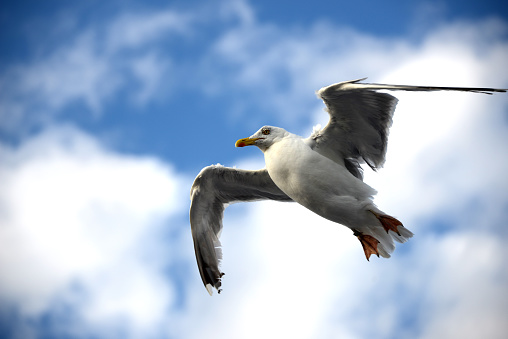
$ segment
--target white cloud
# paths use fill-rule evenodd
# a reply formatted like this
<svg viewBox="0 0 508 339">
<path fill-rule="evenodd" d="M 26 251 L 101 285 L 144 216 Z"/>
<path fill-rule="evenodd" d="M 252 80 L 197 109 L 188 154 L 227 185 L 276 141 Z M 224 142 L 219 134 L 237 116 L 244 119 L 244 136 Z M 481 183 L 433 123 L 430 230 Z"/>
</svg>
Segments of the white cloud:
<svg viewBox="0 0 508 339">
<path fill-rule="evenodd" d="M 502 258 L 508 254 L 503 244 L 504 240 L 492 235 L 486 235 L 475 231 L 471 232 L 456 232 L 438 239 L 430 237 L 422 240 L 420 248 L 431 247 L 434 253 L 426 258 L 422 258 L 419 263 L 419 271 L 428 273 L 410 286 L 425 294 L 422 299 L 422 338 L 447 337 L 478 338 L 482 337 L 501 338 L 507 334 L 508 328 L 502 314 L 506 314 L 508 299 L 505 292 L 508 279 Z M 440 265 L 434 265 L 436 261 L 440 261 Z"/>
<path fill-rule="evenodd" d="M 1 145 L 1 176 L 0 281 L 0 299 L 8 303 L 15 303 L 24 315 L 33 316 L 49 311 L 56 300 L 80 309 L 84 318 L 91 323 L 101 323 L 125 318 L 133 329 L 149 328 L 159 321 L 175 299 L 175 289 L 164 273 L 175 258 L 153 255 L 159 245 L 160 228 L 178 211 L 182 211 L 184 203 L 179 185 L 183 181 L 170 167 L 152 158 L 120 155 L 106 149 L 91 137 L 69 126 L 51 129 L 26 141 L 17 148 Z"/>
<path fill-rule="evenodd" d="M 33 99 L 37 99 L 44 104 L 49 104 L 47 108 L 52 111 L 56 111 L 72 101 L 83 100 L 93 112 L 99 112 L 104 101 L 117 89 L 121 82 L 121 76 L 112 69 L 109 58 L 94 47 L 96 38 L 92 32 L 87 32 L 78 37 L 74 42 L 55 51 L 45 60 L 28 67 L 21 67 L 16 70 L 20 72 L 14 76 L 13 83 L 17 84 L 19 91 L 25 95 L 36 95 Z"/>
<path fill-rule="evenodd" d="M 301 126 L 309 123 L 309 111 L 322 105 L 315 100 L 313 92 L 323 86 L 340 81 L 368 77 L 368 81 L 414 84 L 502 87 L 506 73 L 503 63 L 508 47 L 499 39 L 506 30 L 506 23 L 493 19 L 477 23 L 461 22 L 439 26 L 418 43 L 406 38 L 390 38 L 382 39 L 350 29 L 338 27 L 328 23 L 318 22 L 309 28 L 295 27 L 287 29 L 272 25 L 258 24 L 255 29 L 247 26 L 239 26 L 225 32 L 215 45 L 211 57 L 214 65 L 222 65 L 222 76 L 229 76 L 231 80 L 222 82 L 222 91 L 230 91 L 230 86 L 244 90 L 248 93 L 242 98 L 246 106 L 254 105 L 260 112 L 258 120 L 269 118 L 275 119 L 288 128 L 300 129 L 294 132 L 303 133 Z M 327 117 L 320 112 L 319 122 L 325 125 Z M 454 105 L 450 111 L 461 111 Z"/>
<path fill-rule="evenodd" d="M 192 17 L 186 13 L 167 10 L 160 11 L 147 13 L 126 14 L 115 19 L 107 28 L 107 41 L 104 46 L 109 50 L 109 53 L 117 53 L 127 48 L 133 49 L 148 45 L 160 39 L 164 36 L 168 37 L 171 34 L 188 34 L 191 27 Z"/>
<path fill-rule="evenodd" d="M 222 1 L 219 7 L 219 13 L 222 18 L 227 19 L 237 19 L 240 25 L 246 27 L 254 25 L 256 20 L 254 9 L 247 1 L 243 0 L 226 0 Z"/>
<path fill-rule="evenodd" d="M 172 37 L 189 34 L 189 25 L 192 18 L 187 14 L 166 10 L 156 13 L 139 13 L 120 16 L 103 27 L 99 25 L 86 28 L 30 63 L 10 65 L 1 75 L 0 86 L 4 89 L 0 98 L 0 130 L 15 135 L 25 132 L 26 125 L 38 126 L 48 120 L 72 103 L 83 103 L 88 110 L 97 115 L 103 112 L 104 106 L 121 90 L 126 89 L 133 92 L 134 103 L 143 104 L 149 99 L 156 97 L 160 92 L 157 88 L 167 76 L 171 68 L 171 62 L 168 56 L 164 59 L 160 56 L 162 49 L 158 42 L 162 41 L 169 42 Z"/>
</svg>

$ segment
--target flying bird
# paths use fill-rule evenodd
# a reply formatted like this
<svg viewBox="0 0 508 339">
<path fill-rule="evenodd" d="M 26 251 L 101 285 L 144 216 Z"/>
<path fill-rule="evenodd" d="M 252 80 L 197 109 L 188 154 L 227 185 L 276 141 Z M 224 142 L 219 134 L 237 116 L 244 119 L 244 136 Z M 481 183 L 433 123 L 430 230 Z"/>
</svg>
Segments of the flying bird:
<svg viewBox="0 0 508 339">
<path fill-rule="evenodd" d="M 361 164 L 366 163 L 373 171 L 383 166 L 387 147 L 387 139 L 394 111 L 398 100 L 391 95 L 376 90 L 431 91 L 459 91 L 483 93 L 507 92 L 503 89 L 483 88 L 415 86 L 361 83 L 365 78 L 333 84 L 317 91 L 317 96 L 324 101 L 330 120 L 323 129 L 315 129 L 309 137 L 304 138 L 278 127 L 264 126 L 251 136 L 237 141 L 235 147 L 256 146 L 264 153 L 266 167 L 259 170 L 245 170 L 214 165 L 206 167 L 198 174 L 191 188 L 190 221 L 197 263 L 202 280 L 210 296 L 214 287 L 220 294 L 222 273 L 219 267 L 222 256 L 220 237 L 224 209 L 229 204 L 236 202 L 263 200 L 267 199 L 279 201 L 296 202 L 328 220 L 349 227 L 360 242 L 367 260 L 373 255 L 388 258 L 395 248 L 394 240 L 402 244 L 414 235 L 399 220 L 379 209 L 372 201 L 376 191 L 364 182 Z"/>
</svg>

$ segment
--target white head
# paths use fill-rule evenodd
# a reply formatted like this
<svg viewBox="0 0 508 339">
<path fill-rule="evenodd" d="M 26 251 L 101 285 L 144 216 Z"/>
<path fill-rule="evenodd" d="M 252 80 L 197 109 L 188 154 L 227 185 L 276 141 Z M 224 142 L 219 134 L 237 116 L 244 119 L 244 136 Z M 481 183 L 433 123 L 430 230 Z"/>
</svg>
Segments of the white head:
<svg viewBox="0 0 508 339">
<path fill-rule="evenodd" d="M 272 144 L 280 140 L 290 134 L 285 130 L 278 127 L 268 126 L 264 126 L 250 137 L 238 140 L 235 145 L 237 147 L 242 147 L 247 146 L 254 145 L 260 148 L 263 152 L 269 148 Z"/>
</svg>

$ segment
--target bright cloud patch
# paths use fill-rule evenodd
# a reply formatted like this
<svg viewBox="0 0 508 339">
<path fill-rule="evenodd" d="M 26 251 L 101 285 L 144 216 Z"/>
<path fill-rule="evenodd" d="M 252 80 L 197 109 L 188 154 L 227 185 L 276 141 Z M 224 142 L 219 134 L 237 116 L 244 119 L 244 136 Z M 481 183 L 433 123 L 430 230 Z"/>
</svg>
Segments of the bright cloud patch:
<svg viewBox="0 0 508 339">
<path fill-rule="evenodd" d="M 91 137 L 71 128 L 54 128 L 27 141 L 15 149 L 3 145 L 1 149 L 1 172 L 0 283 L 0 299 L 4 302 L 17 304 L 22 314 L 35 316 L 49 310 L 56 301 L 82 308 L 83 317 L 94 324 L 128 318 L 134 328 L 151 325 L 158 320 L 174 299 L 172 283 L 165 278 L 163 273 L 172 258 L 152 259 L 156 235 L 171 215 L 182 208 L 182 202 L 177 199 L 178 179 L 172 169 L 154 159 L 129 157 L 113 153 L 103 148 Z"/>
</svg>

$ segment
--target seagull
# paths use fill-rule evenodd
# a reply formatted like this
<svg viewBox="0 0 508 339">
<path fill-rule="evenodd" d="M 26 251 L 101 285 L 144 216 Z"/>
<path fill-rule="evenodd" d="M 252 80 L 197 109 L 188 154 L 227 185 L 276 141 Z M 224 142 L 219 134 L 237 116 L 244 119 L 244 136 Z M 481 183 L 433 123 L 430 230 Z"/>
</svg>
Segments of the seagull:
<svg viewBox="0 0 508 339">
<path fill-rule="evenodd" d="M 223 274 L 219 267 L 222 256 L 221 244 L 219 240 L 223 225 L 222 220 L 225 207 L 231 203 L 264 200 L 296 202 L 324 218 L 350 228 L 361 243 L 366 259 L 373 255 L 389 258 L 395 247 L 394 241 L 404 243 L 414 235 L 398 219 L 380 210 L 372 201 L 376 191 L 364 182 L 361 164 L 365 163 L 373 170 L 381 168 L 385 161 L 388 134 L 397 100 L 394 96 L 377 90 L 434 91 L 459 91 L 483 93 L 506 92 L 506 89 L 482 88 L 414 86 L 363 83 L 364 78 L 334 84 L 322 88 L 316 92 L 318 98 L 323 100 L 330 118 L 324 129 L 316 128 L 307 139 L 278 127 L 264 126 L 251 136 L 236 141 L 235 147 L 257 146 L 264 154 L 266 168 L 258 170 L 245 170 L 215 165 L 205 167 L 197 176 L 191 188 L 190 222 L 197 264 L 203 283 L 211 296 L 214 287 L 220 294 Z"/>
</svg>

